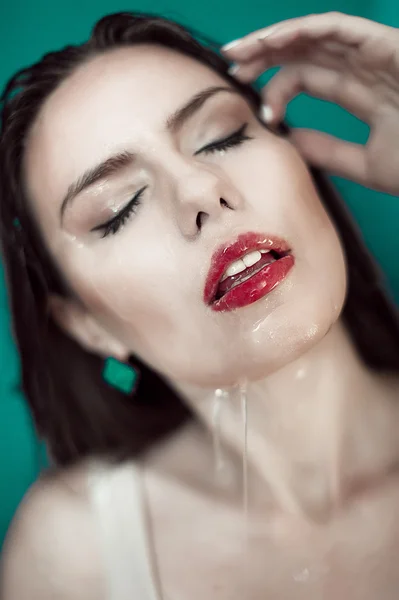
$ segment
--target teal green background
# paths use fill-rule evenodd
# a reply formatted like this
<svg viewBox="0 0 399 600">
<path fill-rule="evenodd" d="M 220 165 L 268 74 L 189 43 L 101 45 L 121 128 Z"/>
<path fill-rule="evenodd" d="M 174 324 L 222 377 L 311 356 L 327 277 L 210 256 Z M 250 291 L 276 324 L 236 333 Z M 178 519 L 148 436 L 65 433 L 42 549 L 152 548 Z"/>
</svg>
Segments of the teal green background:
<svg viewBox="0 0 399 600">
<path fill-rule="evenodd" d="M 121 3 L 102 0 L 71 0 L 61 3 L 44 0 L 6 0 L 0 4 L 0 87 L 18 69 L 40 58 L 44 52 L 85 40 L 95 20 L 107 13 L 123 10 L 137 10 L 158 13 L 188 25 L 223 43 L 278 20 L 309 13 L 336 10 L 367 17 L 399 27 L 399 10 L 396 0 L 338 0 L 334 2 L 325 0 L 286 0 L 274 3 L 263 0 L 227 1 L 203 0 L 196 2 L 192 0 L 157 0 Z M 19 361 L 12 339 L 3 275 L 0 267 L 0 544 L 13 513 L 25 490 L 40 472 L 41 455 L 22 396 L 18 389 L 19 375 Z M 396 263 L 399 250 L 398 224 L 399 220 L 399 199 L 372 192 L 352 183 L 338 180 L 338 185 L 361 228 L 368 245 L 386 272 L 388 285 L 399 301 L 399 270 Z M 289 116 L 294 123 L 318 128 L 353 141 L 361 142 L 367 138 L 367 127 L 337 107 L 301 96 L 290 105 Z"/>
</svg>

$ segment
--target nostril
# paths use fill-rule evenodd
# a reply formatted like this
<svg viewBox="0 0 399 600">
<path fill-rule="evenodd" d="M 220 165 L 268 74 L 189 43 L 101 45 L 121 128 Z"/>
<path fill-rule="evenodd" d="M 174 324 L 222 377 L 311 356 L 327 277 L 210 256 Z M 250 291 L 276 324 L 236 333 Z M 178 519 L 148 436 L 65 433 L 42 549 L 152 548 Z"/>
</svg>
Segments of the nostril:
<svg viewBox="0 0 399 600">
<path fill-rule="evenodd" d="M 229 204 L 222 198 L 220 198 L 220 205 L 225 208 L 230 208 Z"/>
<path fill-rule="evenodd" d="M 205 222 L 208 216 L 207 213 L 203 212 L 199 212 L 197 215 L 196 220 L 196 225 L 198 230 L 202 230 L 201 229 Z"/>
<path fill-rule="evenodd" d="M 197 231 L 200 231 L 205 223 L 209 216 L 208 212 L 201 211 L 197 213 L 196 219 L 196 223 Z M 223 198 L 219 198 L 219 203 L 222 208 L 226 208 L 231 209 L 231 207 L 227 201 Z"/>
</svg>

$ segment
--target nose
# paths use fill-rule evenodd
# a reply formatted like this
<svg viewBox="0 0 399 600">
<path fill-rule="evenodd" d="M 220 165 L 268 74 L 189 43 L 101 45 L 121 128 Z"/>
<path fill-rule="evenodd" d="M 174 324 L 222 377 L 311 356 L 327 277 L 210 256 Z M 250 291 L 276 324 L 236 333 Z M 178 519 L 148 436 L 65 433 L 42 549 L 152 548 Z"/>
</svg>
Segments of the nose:
<svg viewBox="0 0 399 600">
<path fill-rule="evenodd" d="M 177 222 L 180 230 L 185 237 L 192 238 L 196 236 L 207 226 L 216 221 L 222 219 L 233 211 L 239 210 L 242 200 L 239 192 L 223 173 L 218 173 L 202 165 L 199 169 L 186 173 L 178 179 L 176 199 Z"/>
</svg>

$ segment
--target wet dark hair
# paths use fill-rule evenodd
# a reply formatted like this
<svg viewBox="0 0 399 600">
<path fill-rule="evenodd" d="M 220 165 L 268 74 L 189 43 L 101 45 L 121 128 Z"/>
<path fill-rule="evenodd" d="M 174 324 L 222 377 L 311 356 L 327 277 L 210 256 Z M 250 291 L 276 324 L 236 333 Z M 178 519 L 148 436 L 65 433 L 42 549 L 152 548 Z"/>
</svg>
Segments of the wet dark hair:
<svg viewBox="0 0 399 600">
<path fill-rule="evenodd" d="M 22 387 L 32 412 L 39 435 L 46 440 L 51 455 L 57 464 L 66 465 L 90 455 L 106 455 L 118 458 L 133 457 L 181 425 L 190 415 L 189 410 L 162 377 L 135 358 L 134 363 L 141 371 L 140 385 L 134 396 L 127 396 L 106 384 L 102 378 L 103 359 L 87 352 L 60 330 L 49 316 L 48 299 L 50 293 L 69 295 L 68 286 L 52 261 L 31 215 L 24 188 L 22 165 L 25 139 L 40 109 L 47 98 L 74 69 L 93 56 L 114 48 L 142 43 L 156 44 L 174 49 L 208 66 L 241 92 L 256 111 L 260 105 L 260 97 L 256 90 L 233 79 L 227 71 L 229 65 L 210 41 L 203 38 L 198 41 L 184 28 L 171 21 L 151 15 L 119 13 L 102 18 L 95 26 L 88 42 L 45 55 L 39 62 L 18 72 L 9 82 L 2 96 L 0 151 L 0 235 L 15 335 L 22 363 Z M 341 238 L 346 255 L 349 283 L 343 318 L 360 355 L 369 367 L 381 371 L 399 372 L 399 329 L 396 312 L 385 294 L 380 275 L 364 246 L 358 231 L 326 176 L 316 169 L 310 169 L 321 198 Z M 288 126 L 282 125 L 279 130 L 283 136 L 289 133 Z"/>
</svg>

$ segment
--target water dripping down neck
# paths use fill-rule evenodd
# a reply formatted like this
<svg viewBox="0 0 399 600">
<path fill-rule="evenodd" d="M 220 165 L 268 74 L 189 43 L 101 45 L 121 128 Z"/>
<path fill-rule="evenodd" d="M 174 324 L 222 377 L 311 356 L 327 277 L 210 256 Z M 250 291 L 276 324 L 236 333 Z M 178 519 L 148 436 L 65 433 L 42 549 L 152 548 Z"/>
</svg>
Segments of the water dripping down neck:
<svg viewBox="0 0 399 600">
<path fill-rule="evenodd" d="M 216 389 L 214 395 L 212 413 L 213 450 L 214 462 L 214 470 L 215 476 L 220 475 L 224 468 L 225 464 L 222 450 L 221 439 L 221 418 L 223 407 L 228 397 L 228 392 L 221 389 Z"/>
<path fill-rule="evenodd" d="M 239 385 L 240 403 L 241 413 L 242 417 L 243 437 L 242 467 L 242 481 L 243 499 L 242 497 L 243 505 L 243 513 L 245 529 L 247 529 L 248 516 L 248 408 L 247 397 L 248 383 L 245 381 Z"/>
</svg>

